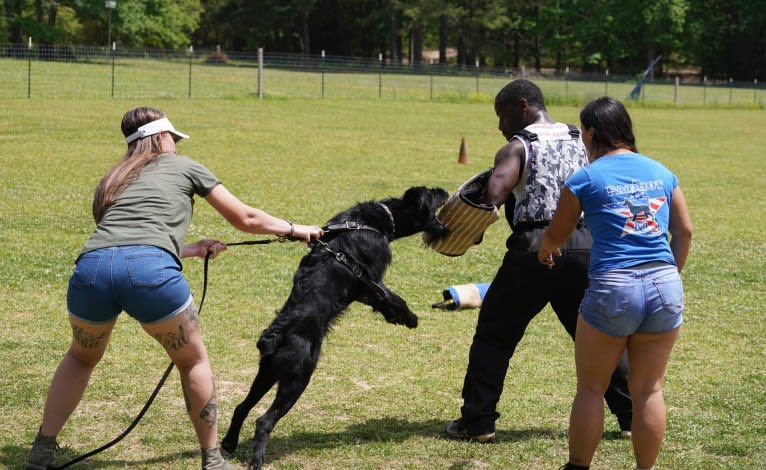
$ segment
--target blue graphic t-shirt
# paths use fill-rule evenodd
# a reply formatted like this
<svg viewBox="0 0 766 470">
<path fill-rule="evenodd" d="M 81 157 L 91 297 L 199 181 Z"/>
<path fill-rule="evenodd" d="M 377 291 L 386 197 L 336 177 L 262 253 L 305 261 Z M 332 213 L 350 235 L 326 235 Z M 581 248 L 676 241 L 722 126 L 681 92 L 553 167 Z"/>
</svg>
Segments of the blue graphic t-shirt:
<svg viewBox="0 0 766 470">
<path fill-rule="evenodd" d="M 590 269 L 591 273 L 631 267 L 648 262 L 659 261 L 675 265 L 668 237 L 669 211 L 672 192 L 678 184 L 677 177 L 660 163 L 637 153 L 609 155 L 598 159 L 589 166 L 579 170 L 567 180 L 566 185 L 580 201 L 586 222 L 594 240 L 592 249 Z"/>
</svg>

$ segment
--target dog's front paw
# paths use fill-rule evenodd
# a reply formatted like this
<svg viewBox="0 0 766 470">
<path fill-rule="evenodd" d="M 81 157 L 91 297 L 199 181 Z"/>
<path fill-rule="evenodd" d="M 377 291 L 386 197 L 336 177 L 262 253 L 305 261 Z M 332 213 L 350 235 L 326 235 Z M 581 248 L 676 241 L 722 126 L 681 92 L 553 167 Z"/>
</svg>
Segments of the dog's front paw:
<svg viewBox="0 0 766 470">
<path fill-rule="evenodd" d="M 406 314 L 404 321 L 402 323 L 407 327 L 411 329 L 416 328 L 418 325 L 418 317 L 414 314 L 410 312 L 407 316 Z"/>
</svg>

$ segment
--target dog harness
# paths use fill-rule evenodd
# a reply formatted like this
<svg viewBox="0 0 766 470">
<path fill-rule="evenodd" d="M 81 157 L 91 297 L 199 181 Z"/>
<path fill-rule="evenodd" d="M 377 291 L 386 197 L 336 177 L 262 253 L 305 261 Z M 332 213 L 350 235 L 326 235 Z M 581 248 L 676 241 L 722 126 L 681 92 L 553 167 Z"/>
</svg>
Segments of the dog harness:
<svg viewBox="0 0 766 470">
<path fill-rule="evenodd" d="M 379 298 L 384 300 L 390 297 L 388 290 L 384 288 L 381 284 L 371 279 L 365 272 L 362 264 L 358 263 L 353 257 L 343 252 L 334 250 L 325 242 L 320 239 L 314 239 L 309 244 L 312 248 L 321 250 L 329 253 L 341 264 L 348 269 L 354 276 L 374 293 Z M 386 238 L 388 242 L 392 241 L 396 227 L 393 215 L 388 207 L 384 203 L 376 202 L 386 211 L 391 223 L 391 235 L 384 234 L 377 228 L 354 221 L 346 221 L 341 223 L 325 225 L 323 228 L 325 235 L 332 235 L 339 232 L 363 230 L 371 231 L 377 233 Z"/>
</svg>

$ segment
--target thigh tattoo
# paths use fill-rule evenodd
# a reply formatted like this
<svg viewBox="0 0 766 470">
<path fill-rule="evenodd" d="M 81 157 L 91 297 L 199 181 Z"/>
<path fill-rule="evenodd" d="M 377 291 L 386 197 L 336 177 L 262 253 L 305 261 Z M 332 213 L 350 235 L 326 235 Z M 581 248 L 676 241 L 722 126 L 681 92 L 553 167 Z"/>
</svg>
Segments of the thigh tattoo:
<svg viewBox="0 0 766 470">
<path fill-rule="evenodd" d="M 179 325 L 178 329 L 178 333 L 173 332 L 161 333 L 155 334 L 155 338 L 159 341 L 164 348 L 173 350 L 177 350 L 181 348 L 189 342 L 188 337 L 183 327 Z M 180 314 L 186 317 L 192 325 L 197 326 L 200 324 L 200 319 L 198 311 L 195 305 L 192 303 Z"/>
<path fill-rule="evenodd" d="M 165 349 L 176 350 L 180 349 L 189 342 L 183 327 L 179 325 L 178 329 L 178 333 L 173 332 L 161 333 L 155 334 L 155 337 Z"/>
<path fill-rule="evenodd" d="M 197 325 L 200 323 L 199 311 L 192 301 L 182 314 L 187 316 L 189 320 L 193 323 Z"/>
<path fill-rule="evenodd" d="M 99 348 L 104 340 L 108 336 L 107 332 L 104 332 L 97 336 L 84 330 L 83 328 L 73 325 L 72 324 L 73 337 L 77 344 L 84 349 L 94 349 Z"/>
</svg>

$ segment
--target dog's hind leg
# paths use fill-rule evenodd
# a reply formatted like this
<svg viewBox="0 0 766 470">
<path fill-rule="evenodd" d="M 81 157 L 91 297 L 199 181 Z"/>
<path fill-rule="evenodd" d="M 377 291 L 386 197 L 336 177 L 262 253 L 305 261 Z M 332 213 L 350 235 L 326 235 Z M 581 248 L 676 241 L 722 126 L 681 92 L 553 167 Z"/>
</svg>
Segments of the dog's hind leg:
<svg viewBox="0 0 766 470">
<path fill-rule="evenodd" d="M 265 460 L 265 449 L 271 433 L 279 420 L 293 407 L 308 385 L 317 363 L 319 354 L 318 348 L 310 348 L 307 341 L 302 345 L 305 349 L 297 347 L 292 349 L 294 364 L 285 371 L 280 372 L 279 382 L 274 401 L 266 412 L 256 420 L 256 430 L 252 446 L 253 454 L 248 466 L 248 470 L 260 470 Z M 302 359 L 296 357 L 303 355 Z"/>
<path fill-rule="evenodd" d="M 251 410 L 258 402 L 273 386 L 276 382 L 276 376 L 272 373 L 271 368 L 264 359 L 262 360 L 257 374 L 247 395 L 241 403 L 235 408 L 229 428 L 225 436 L 221 442 L 221 448 L 228 453 L 233 453 L 237 448 L 242 425 Z"/>
</svg>

